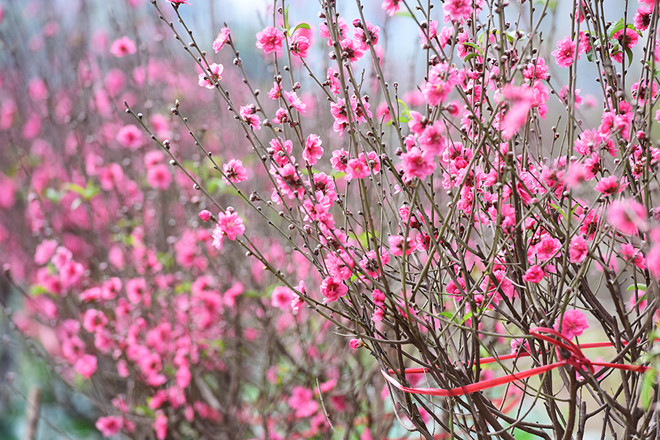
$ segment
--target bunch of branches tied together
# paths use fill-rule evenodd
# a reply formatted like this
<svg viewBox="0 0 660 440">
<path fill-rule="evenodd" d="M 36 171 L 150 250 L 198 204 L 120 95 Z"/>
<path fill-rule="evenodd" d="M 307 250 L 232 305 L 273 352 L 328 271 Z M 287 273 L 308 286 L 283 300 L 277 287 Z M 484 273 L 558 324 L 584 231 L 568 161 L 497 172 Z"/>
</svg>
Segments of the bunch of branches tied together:
<svg viewBox="0 0 660 440">
<path fill-rule="evenodd" d="M 587 426 L 598 425 L 603 437 L 649 438 L 659 434 L 654 367 L 631 371 L 594 367 L 588 358 L 499 388 L 470 393 L 470 384 L 571 358 L 570 354 L 530 335 L 530 330 L 541 326 L 571 341 L 580 336 L 612 346 L 605 356 L 622 364 L 654 363 L 652 351 L 658 319 L 657 280 L 660 276 L 657 166 L 660 158 L 656 135 L 658 3 L 624 4 L 613 18 L 602 2 L 576 1 L 561 17 L 551 2 L 457 1 L 433 3 L 386 0 L 381 7 L 395 21 L 399 16 L 416 23 L 421 41 L 409 88 L 397 81 L 397 58 L 388 51 L 382 30 L 370 22 L 364 3 L 356 0 L 356 17 L 347 19 L 336 1 L 320 1 L 319 22 L 294 24 L 286 3 L 274 2 L 271 25 L 258 34 L 256 46 L 263 51 L 274 83 L 266 98 L 257 87 L 237 49 L 240 44 L 227 28 L 216 39 L 215 52 L 234 59 L 231 68 L 216 64 L 178 14 L 186 2 L 171 2 L 179 20 L 167 23 L 201 71 L 199 84 L 213 90 L 232 114 L 271 185 L 272 193 L 253 192 L 233 168 L 216 163 L 196 134 L 193 140 L 218 172 L 231 183 L 244 203 L 235 211 L 216 202 L 199 179 L 193 183 L 207 196 L 219 248 L 225 238 L 236 241 L 310 308 L 332 322 L 378 361 L 383 371 L 409 387 L 391 387 L 392 396 L 408 427 L 428 439 L 444 432 L 455 438 L 514 438 L 514 431 L 542 438 L 581 438 Z M 255 209 L 291 250 L 304 256 L 318 273 L 318 286 L 288 277 L 253 240 L 257 225 L 237 228 L 237 213 Z M 249 92 L 247 102 L 238 101 L 223 80 L 224 73 L 239 76 Z M 311 50 L 310 24 L 319 25 L 324 69 L 320 73 Z M 441 390 L 464 389 L 445 399 L 409 391 L 411 384 L 423 383 Z M 577 86 L 583 71 L 595 76 L 596 96 L 581 97 Z M 512 349 L 531 360 L 498 361 Z M 422 367 L 425 377 L 412 379 L 404 374 L 408 367 Z M 176 167 L 183 168 L 174 148 L 161 142 Z M 315 116 L 300 96 L 314 93 Z M 543 33 L 553 19 L 565 25 Z M 499 360 L 489 366 L 481 361 L 488 356 Z M 177 105 L 171 112 L 187 121 Z"/>
</svg>

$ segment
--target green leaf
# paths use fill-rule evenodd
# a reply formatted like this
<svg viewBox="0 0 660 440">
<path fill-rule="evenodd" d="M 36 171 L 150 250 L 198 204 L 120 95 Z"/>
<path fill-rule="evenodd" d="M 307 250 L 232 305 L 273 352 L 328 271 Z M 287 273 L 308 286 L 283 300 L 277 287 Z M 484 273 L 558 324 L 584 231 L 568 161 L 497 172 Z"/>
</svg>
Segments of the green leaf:
<svg viewBox="0 0 660 440">
<path fill-rule="evenodd" d="M 134 240 L 132 235 L 128 234 L 117 234 L 113 236 L 113 240 L 116 242 L 120 242 L 129 247 L 132 247 L 133 245 Z"/>
<path fill-rule="evenodd" d="M 645 372 L 641 385 L 640 394 L 642 406 L 644 410 L 648 410 L 652 402 L 653 394 L 654 394 L 653 389 L 657 372 L 655 368 L 651 368 Z"/>
<path fill-rule="evenodd" d="M 83 187 L 74 183 L 65 183 L 62 187 L 62 191 L 72 191 L 76 193 L 82 197 L 86 200 L 89 200 L 95 196 L 99 193 L 99 187 L 90 182 L 87 186 L 83 188 Z"/>
<path fill-rule="evenodd" d="M 397 100 L 401 107 L 401 111 L 403 114 L 398 117 L 397 120 L 399 123 L 406 124 L 412 119 L 412 116 L 408 107 L 405 103 L 405 102 L 400 99 L 397 99 Z M 389 119 L 391 120 L 386 123 L 386 126 L 389 126 L 393 124 L 393 119 Z"/>
<path fill-rule="evenodd" d="M 395 16 L 407 17 L 408 18 L 413 18 L 413 15 L 407 11 L 400 11 L 396 13 Z"/>
<path fill-rule="evenodd" d="M 634 55 L 633 54 L 632 50 L 628 47 L 624 47 L 625 52 L 628 59 L 628 67 L 630 67 L 632 63 Z"/>
<path fill-rule="evenodd" d="M 180 294 L 185 293 L 190 291 L 191 287 L 191 283 L 189 282 L 185 282 L 181 284 L 180 284 L 175 287 L 175 294 Z"/>
<path fill-rule="evenodd" d="M 586 55 L 589 62 L 593 62 L 594 60 L 594 52 L 593 47 L 592 49 L 588 51 Z"/>
<path fill-rule="evenodd" d="M 87 185 L 84 196 L 82 196 L 88 200 L 89 200 L 96 196 L 100 191 L 100 188 L 92 183 L 91 183 Z"/>
<path fill-rule="evenodd" d="M 400 99 L 397 99 L 398 103 L 402 106 L 403 110 L 403 112 L 407 117 L 411 119 L 412 117 L 409 108 L 405 103 L 405 102 Z"/>
<path fill-rule="evenodd" d="M 250 291 L 245 291 L 241 296 L 249 298 L 261 298 L 265 296 L 266 296 L 265 292 L 260 292 L 253 290 L 248 290 Z M 267 289 L 272 292 L 272 287 L 271 289 Z"/>
<path fill-rule="evenodd" d="M 207 179 L 206 184 L 207 190 L 211 193 L 219 192 L 221 194 L 226 194 L 234 196 L 238 196 L 238 191 L 233 187 L 231 185 L 227 185 L 222 178 L 218 177 L 214 177 Z"/>
<path fill-rule="evenodd" d="M 289 10 L 289 6 L 287 6 L 284 11 L 283 17 L 284 23 L 284 28 L 288 30 L 289 28 L 289 16 L 288 14 Z"/>
<path fill-rule="evenodd" d="M 445 311 L 438 314 L 438 315 L 446 318 L 451 321 L 456 322 L 457 322 L 456 317 L 454 313 L 447 311 Z"/>
<path fill-rule="evenodd" d="M 216 349 L 217 351 L 222 352 L 224 351 L 226 347 L 226 343 L 222 340 L 220 339 L 217 339 L 210 341 L 209 345 L 210 345 Z"/>
<path fill-rule="evenodd" d="M 77 433 L 76 437 L 81 438 L 87 438 L 95 433 L 94 425 L 87 420 L 80 418 L 67 419 L 66 423 L 71 426 L 68 428 Z"/>
<path fill-rule="evenodd" d="M 468 311 L 463 317 L 460 323 L 461 324 L 463 324 L 473 316 L 472 311 Z"/>
<path fill-rule="evenodd" d="M 53 188 L 47 188 L 44 195 L 50 201 L 55 203 L 59 203 L 64 196 L 65 194 L 62 192 L 58 191 Z"/>
<path fill-rule="evenodd" d="M 299 23 L 291 32 L 290 30 L 290 35 L 293 35 L 299 29 L 306 29 L 311 30 L 311 28 L 309 24 L 305 23 Z"/>
<path fill-rule="evenodd" d="M 620 30 L 624 29 L 624 20 L 622 17 L 614 26 L 609 32 L 608 36 L 611 40 L 612 39 L 614 34 Z"/>
<path fill-rule="evenodd" d="M 610 31 L 608 35 L 610 39 L 612 39 L 615 33 L 619 32 L 625 28 L 634 30 L 636 32 L 641 36 L 642 36 L 642 34 L 632 23 L 628 23 L 628 24 L 624 26 L 624 22 L 622 17 L 615 25 Z"/>
<path fill-rule="evenodd" d="M 242 390 L 248 402 L 256 402 L 259 396 L 260 392 L 260 388 L 250 384 L 245 384 Z"/>
<path fill-rule="evenodd" d="M 169 268 L 173 266 L 174 262 L 174 258 L 172 254 L 167 252 L 158 252 L 157 254 L 157 258 L 160 263 L 166 268 Z"/>
<path fill-rule="evenodd" d="M 528 432 L 517 429 L 514 429 L 512 433 L 514 438 L 518 440 L 534 440 L 536 437 L 532 434 L 528 433 Z"/>
<path fill-rule="evenodd" d="M 412 119 L 405 116 L 400 116 L 397 120 L 399 123 L 406 124 Z M 390 120 L 386 125 L 387 126 L 392 125 L 393 121 L 394 120 Z"/>
<path fill-rule="evenodd" d="M 355 240 L 360 242 L 363 247 L 368 248 L 368 238 L 366 230 L 359 235 L 356 235 L 351 233 L 350 236 L 355 239 Z M 378 231 L 375 231 L 375 236 L 377 237 L 379 236 Z"/>
<path fill-rule="evenodd" d="M 654 77 L 657 77 L 660 72 L 660 70 L 656 69 L 654 69 L 654 63 L 650 62 L 651 61 L 646 61 L 645 63 L 648 67 L 649 71 L 652 71 Z"/>
<path fill-rule="evenodd" d="M 565 218 L 566 216 L 565 212 L 562 208 L 557 205 L 553 203 L 550 203 L 550 206 L 554 208 L 557 212 L 559 212 L 561 216 Z"/>
<path fill-rule="evenodd" d="M 471 42 L 464 42 L 463 45 L 466 46 L 470 47 L 476 50 L 479 55 L 483 56 L 483 54 L 482 50 L 478 44 Z"/>
<path fill-rule="evenodd" d="M 46 287 L 42 285 L 38 284 L 30 286 L 30 294 L 34 296 L 37 296 L 48 293 L 48 291 Z"/>
<path fill-rule="evenodd" d="M 85 188 L 77 184 L 69 182 L 70 183 L 64 183 L 62 186 L 62 190 L 67 191 L 72 191 L 82 196 L 85 192 Z"/>
<path fill-rule="evenodd" d="M 626 291 L 639 290 L 646 291 L 647 287 L 645 284 L 640 283 L 638 284 L 634 284 L 630 286 L 626 289 Z"/>
<path fill-rule="evenodd" d="M 154 411 L 147 405 L 139 405 L 141 406 L 137 406 L 133 407 L 133 411 L 134 410 L 136 414 L 145 416 L 153 418 L 155 415 Z M 154 398 L 147 398 L 147 401 L 149 402 Z"/>
<path fill-rule="evenodd" d="M 471 53 L 467 55 L 466 55 L 464 59 L 464 62 L 468 62 L 470 59 L 478 57 L 479 55 L 475 53 Z"/>
</svg>

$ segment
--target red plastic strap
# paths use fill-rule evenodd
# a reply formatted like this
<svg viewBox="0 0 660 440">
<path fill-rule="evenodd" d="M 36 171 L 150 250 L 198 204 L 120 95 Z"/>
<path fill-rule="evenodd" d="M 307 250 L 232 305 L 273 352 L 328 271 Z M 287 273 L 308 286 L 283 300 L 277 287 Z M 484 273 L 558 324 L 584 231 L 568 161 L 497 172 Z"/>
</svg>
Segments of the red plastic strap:
<svg viewBox="0 0 660 440">
<path fill-rule="evenodd" d="M 579 370 L 588 370 L 593 374 L 596 366 L 638 372 L 646 372 L 650 367 L 615 363 L 593 362 L 586 357 L 578 346 L 554 329 L 539 327 L 530 330 L 530 335 L 554 345 L 560 360 L 554 363 L 537 367 L 498 378 L 485 380 L 461 387 L 450 389 L 405 387 L 390 375 L 398 371 L 392 370 L 386 371 L 382 369 L 382 374 L 388 382 L 398 389 L 407 393 L 437 396 L 458 396 L 473 393 L 504 384 L 524 379 L 550 371 L 561 366 L 570 365 Z M 485 358 L 480 360 L 481 364 L 492 363 L 496 361 L 531 356 L 525 351 L 518 354 L 505 355 L 497 358 Z M 582 348 L 608 347 L 613 345 L 607 342 L 599 343 L 582 344 Z M 403 370 L 403 374 L 412 373 L 423 373 L 428 372 L 428 368 L 411 368 Z M 566 351 L 569 355 L 564 358 L 560 348 Z"/>
</svg>

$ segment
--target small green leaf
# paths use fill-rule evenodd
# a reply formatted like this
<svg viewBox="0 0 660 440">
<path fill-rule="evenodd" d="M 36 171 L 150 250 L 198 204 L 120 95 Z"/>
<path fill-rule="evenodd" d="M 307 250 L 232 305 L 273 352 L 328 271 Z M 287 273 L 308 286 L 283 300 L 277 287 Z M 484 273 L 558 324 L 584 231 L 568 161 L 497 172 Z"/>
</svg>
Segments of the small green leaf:
<svg viewBox="0 0 660 440">
<path fill-rule="evenodd" d="M 464 42 L 463 45 L 466 46 L 470 47 L 476 50 L 479 55 L 483 56 L 483 54 L 482 50 L 478 44 L 471 42 Z"/>
<path fill-rule="evenodd" d="M 68 182 L 70 183 L 65 183 L 62 187 L 62 191 L 72 191 L 83 197 L 85 200 L 89 200 L 95 196 L 99 193 L 99 188 L 92 183 L 87 184 L 87 186 L 83 188 L 83 187 L 77 184 Z"/>
<path fill-rule="evenodd" d="M 64 183 L 62 186 L 62 190 L 68 191 L 72 191 L 82 196 L 86 189 L 79 185 L 74 183 L 68 182 L 69 183 Z"/>
<path fill-rule="evenodd" d="M 447 311 L 445 311 L 438 314 L 438 315 L 446 318 L 451 321 L 456 322 L 458 322 L 454 313 Z"/>
<path fill-rule="evenodd" d="M 359 234 L 361 235 L 350 234 L 352 238 L 353 238 L 361 243 L 363 247 L 368 248 L 368 244 L 369 242 L 367 233 L 366 231 Z M 375 236 L 377 239 L 379 235 L 378 231 L 374 231 L 375 232 Z"/>
<path fill-rule="evenodd" d="M 609 38 L 612 39 L 614 35 L 615 34 L 625 28 L 634 30 L 636 32 L 641 36 L 642 36 L 642 34 L 631 22 L 624 26 L 624 23 L 623 18 L 617 22 L 615 26 L 609 33 Z"/>
<path fill-rule="evenodd" d="M 207 179 L 206 184 L 207 190 L 211 193 L 219 192 L 221 194 L 238 195 L 238 191 L 233 187 L 231 185 L 227 185 L 222 178 L 215 177 Z"/>
<path fill-rule="evenodd" d="M 648 410 L 651 405 L 654 392 L 653 393 L 653 388 L 655 383 L 655 379 L 657 375 L 657 372 L 653 367 L 645 372 L 641 385 L 640 394 L 642 406 L 644 410 Z"/>
<path fill-rule="evenodd" d="M 639 290 L 646 291 L 647 286 L 644 284 L 640 283 L 638 284 L 634 284 L 630 286 L 626 289 L 626 291 Z"/>
<path fill-rule="evenodd" d="M 405 103 L 405 102 L 400 99 L 397 99 L 398 103 L 402 106 L 403 110 L 403 112 L 407 117 L 411 119 L 412 118 L 410 112 L 409 108 Z"/>
<path fill-rule="evenodd" d="M 628 67 L 630 67 L 632 63 L 634 55 L 633 54 L 632 50 L 628 47 L 624 47 L 625 52 L 628 59 Z"/>
<path fill-rule="evenodd" d="M 467 55 L 466 55 L 464 59 L 464 62 L 468 62 L 470 59 L 478 57 L 479 55 L 475 53 L 471 53 Z"/>
<path fill-rule="evenodd" d="M 287 6 L 284 11 L 283 17 L 284 23 L 284 28 L 288 30 L 289 28 L 289 16 L 288 14 L 289 10 L 289 6 Z"/>
<path fill-rule="evenodd" d="M 171 268 L 174 263 L 174 258 L 172 254 L 167 252 L 158 252 L 157 254 L 157 258 L 160 263 L 166 268 Z"/>
<path fill-rule="evenodd" d="M 613 38 L 613 35 L 620 30 L 622 30 L 624 27 L 624 20 L 622 17 L 614 26 L 611 30 L 610 30 L 608 35 L 610 39 Z"/>
<path fill-rule="evenodd" d="M 38 284 L 30 286 L 30 294 L 34 296 L 37 296 L 48 293 L 48 291 L 46 287 L 42 285 Z"/>
<path fill-rule="evenodd" d="M 211 341 L 210 342 L 209 346 L 210 345 L 216 349 L 217 351 L 222 352 L 224 351 L 226 347 L 226 343 L 222 340 L 220 339 L 216 339 Z"/>
<path fill-rule="evenodd" d="M 512 433 L 514 438 L 518 440 L 534 440 L 534 438 L 537 438 L 532 434 L 528 433 L 528 432 L 517 429 L 514 429 Z"/>
<path fill-rule="evenodd" d="M 470 311 L 464 315 L 460 323 L 461 324 L 463 324 L 472 317 L 473 313 Z"/>
<path fill-rule="evenodd" d="M 408 18 L 413 18 L 412 14 L 406 11 L 400 11 L 396 13 L 395 16 L 407 17 Z"/>
<path fill-rule="evenodd" d="M 594 60 L 594 52 L 593 47 L 592 49 L 588 51 L 586 55 L 589 62 L 593 62 Z"/>
<path fill-rule="evenodd" d="M 566 217 L 565 211 L 560 207 L 557 205 L 553 203 L 550 203 L 550 206 L 554 208 L 557 212 L 559 212 L 562 217 Z"/>
<path fill-rule="evenodd" d="M 175 294 L 180 294 L 185 293 L 190 291 L 191 287 L 191 283 L 189 282 L 185 282 L 181 284 L 178 284 L 175 288 Z"/>
<path fill-rule="evenodd" d="M 50 201 L 55 203 L 59 203 L 64 196 L 64 193 L 58 191 L 53 188 L 47 188 L 44 195 Z"/>
<path fill-rule="evenodd" d="M 253 290 L 248 290 L 250 291 L 245 291 L 242 295 L 243 297 L 252 298 L 261 298 L 265 296 L 266 295 L 265 292 L 260 292 Z M 270 291 L 272 291 L 272 289 L 267 289 Z"/>
<path fill-rule="evenodd" d="M 306 29 L 311 30 L 311 28 L 309 24 L 305 23 L 299 23 L 290 33 L 290 35 L 293 35 L 299 29 Z"/>
<path fill-rule="evenodd" d="M 133 411 L 134 410 L 136 414 L 145 416 L 150 417 L 155 417 L 155 414 L 153 410 L 147 405 L 139 405 L 141 406 L 137 406 L 133 407 Z M 147 398 L 147 401 L 149 402 L 153 399 L 151 398 Z"/>
</svg>

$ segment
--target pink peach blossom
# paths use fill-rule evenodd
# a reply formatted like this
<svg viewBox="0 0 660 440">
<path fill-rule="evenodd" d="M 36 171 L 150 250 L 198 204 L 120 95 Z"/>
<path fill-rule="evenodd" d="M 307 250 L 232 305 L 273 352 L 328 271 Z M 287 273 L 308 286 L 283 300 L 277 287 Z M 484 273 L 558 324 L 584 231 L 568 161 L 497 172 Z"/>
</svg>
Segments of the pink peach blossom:
<svg viewBox="0 0 660 440">
<path fill-rule="evenodd" d="M 568 67 L 572 65 L 575 59 L 576 55 L 576 43 L 572 40 L 570 36 L 568 36 L 561 40 L 557 44 L 557 50 L 553 51 L 552 54 L 554 56 L 557 63 L 560 67 Z M 579 53 L 577 57 L 579 60 Z"/>
<path fill-rule="evenodd" d="M 129 37 L 125 36 L 118 39 L 113 42 L 110 49 L 110 53 L 116 57 L 123 57 L 135 53 L 137 49 L 135 44 Z"/>
<path fill-rule="evenodd" d="M 277 286 L 273 291 L 271 296 L 272 298 L 271 303 L 273 307 L 279 308 L 283 310 L 287 310 L 289 308 L 294 297 L 293 291 L 287 287 L 283 286 Z"/>
<path fill-rule="evenodd" d="M 88 379 L 96 372 L 97 368 L 97 359 L 94 355 L 85 354 L 76 361 L 74 365 L 74 369 L 85 378 Z"/>
<path fill-rule="evenodd" d="M 144 140 L 142 131 L 135 125 L 130 124 L 123 127 L 117 132 L 116 139 L 125 147 L 130 149 L 135 150 L 139 148 L 143 145 Z"/>
<path fill-rule="evenodd" d="M 323 153 L 323 148 L 321 147 L 322 141 L 318 135 L 314 134 L 310 134 L 307 138 L 303 152 L 303 158 L 312 166 L 316 164 L 321 157 Z"/>
<path fill-rule="evenodd" d="M 265 55 L 274 52 L 278 57 L 281 53 L 282 49 L 282 43 L 284 39 L 283 33 L 279 30 L 272 26 L 268 26 L 261 31 L 262 32 L 257 33 L 257 40 L 256 47 L 263 50 Z"/>
<path fill-rule="evenodd" d="M 393 16 L 399 11 L 400 7 L 401 0 L 384 0 L 382 3 L 381 7 L 386 11 L 389 16 Z"/>
<path fill-rule="evenodd" d="M 152 166 L 147 169 L 147 181 L 150 186 L 156 189 L 163 190 L 163 191 L 168 189 L 172 181 L 172 176 L 168 166 L 164 164 L 158 164 L 153 166 Z"/>
<path fill-rule="evenodd" d="M 239 183 L 247 180 L 247 172 L 241 161 L 237 159 L 231 159 L 228 163 L 223 166 L 223 171 L 226 177 L 225 181 L 228 185 L 231 182 L 235 183 Z"/>
<path fill-rule="evenodd" d="M 335 301 L 347 293 L 348 289 L 340 280 L 336 280 L 335 278 L 328 276 L 322 282 L 320 288 L 321 293 L 327 302 L 331 302 Z"/>
<path fill-rule="evenodd" d="M 589 326 L 589 325 L 585 316 L 580 310 L 567 310 L 562 317 L 557 318 L 557 321 L 554 326 L 554 329 L 561 332 L 566 338 L 571 339 L 576 336 L 580 336 Z M 561 324 L 561 330 L 559 329 Z"/>
<path fill-rule="evenodd" d="M 206 70 L 198 75 L 198 83 L 200 87 L 204 87 L 210 89 L 215 88 L 216 83 L 222 80 L 222 74 L 225 67 L 221 64 L 213 63 L 209 66 L 209 70 L 207 72 Z"/>
<path fill-rule="evenodd" d="M 609 206 L 607 213 L 607 220 L 615 229 L 624 234 L 629 235 L 633 235 L 637 234 L 639 230 L 644 230 L 648 229 L 646 208 L 635 200 L 629 199 L 615 201 Z"/>
<path fill-rule="evenodd" d="M 220 51 L 224 45 L 228 40 L 230 35 L 230 30 L 226 27 L 224 27 L 220 32 L 214 41 L 212 47 L 215 53 L 221 52 Z"/>
<path fill-rule="evenodd" d="M 529 268 L 526 272 L 522 278 L 525 281 L 531 283 L 540 283 L 543 278 L 545 274 L 542 268 L 538 265 L 534 265 Z"/>
<path fill-rule="evenodd" d="M 114 436 L 120 432 L 124 425 L 123 421 L 123 417 L 117 416 L 106 416 L 98 419 L 95 425 L 102 435 L 106 437 Z"/>
<path fill-rule="evenodd" d="M 578 264 L 582 263 L 587 256 L 588 252 L 588 244 L 584 237 L 580 235 L 576 235 L 570 242 L 569 251 L 569 260 L 571 263 Z"/>
</svg>

